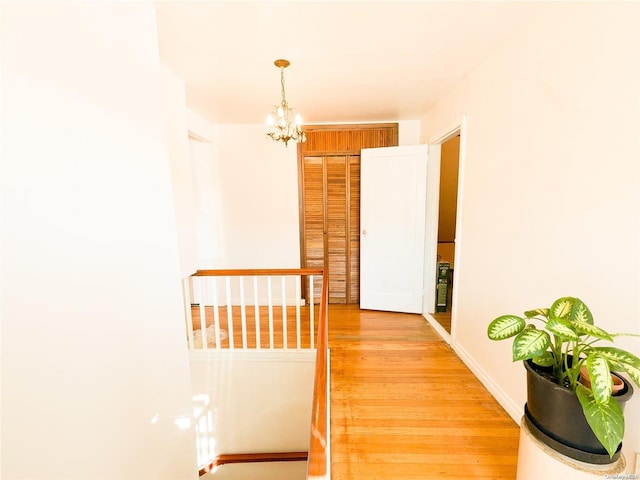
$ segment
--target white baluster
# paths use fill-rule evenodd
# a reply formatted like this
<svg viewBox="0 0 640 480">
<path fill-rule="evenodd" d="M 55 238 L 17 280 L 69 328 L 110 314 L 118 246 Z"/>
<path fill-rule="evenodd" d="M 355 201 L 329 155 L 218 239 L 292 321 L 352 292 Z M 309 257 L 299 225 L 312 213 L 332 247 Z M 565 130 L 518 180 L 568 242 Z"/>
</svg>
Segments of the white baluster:
<svg viewBox="0 0 640 480">
<path fill-rule="evenodd" d="M 245 349 L 247 348 L 247 335 L 246 312 L 245 298 L 244 285 L 244 276 L 239 276 L 240 296 L 241 321 L 242 335 L 242 348 Z"/>
<path fill-rule="evenodd" d="M 286 349 L 288 348 L 288 338 L 287 326 L 286 289 L 286 277 L 282 275 L 281 280 L 281 289 L 282 311 L 282 321 L 283 343 L 283 348 Z"/>
<path fill-rule="evenodd" d="M 200 326 L 201 330 L 202 346 L 203 350 L 208 348 L 207 342 L 206 327 L 205 304 L 205 283 L 207 277 L 204 277 L 198 281 L 200 287 L 199 304 Z"/>
<path fill-rule="evenodd" d="M 260 308 L 259 304 L 258 283 L 258 277 L 254 275 L 253 279 L 254 291 L 254 308 L 256 339 L 256 349 L 261 349 L 260 326 L 260 314 L 259 310 Z"/>
<path fill-rule="evenodd" d="M 217 277 L 213 277 L 211 278 L 213 285 L 212 289 L 213 295 L 213 303 L 214 327 L 216 343 L 216 349 L 221 349 L 221 331 L 220 320 L 219 303 L 218 294 Z"/>
<path fill-rule="evenodd" d="M 269 348 L 272 349 L 274 348 L 274 342 L 273 311 L 272 288 L 272 277 L 268 275 L 267 280 L 267 284 L 268 306 L 269 328 Z"/>
<path fill-rule="evenodd" d="M 314 292 L 314 276 L 310 274 L 308 286 L 309 290 L 309 304 L 310 326 L 310 347 L 311 349 L 315 348 L 315 338 L 314 331 L 315 327 L 314 323 L 315 317 Z"/>
<path fill-rule="evenodd" d="M 234 350 L 234 336 L 233 317 L 231 297 L 231 288 L 230 277 L 226 275 L 225 280 L 226 298 L 227 318 L 229 341 L 229 348 Z"/>
<path fill-rule="evenodd" d="M 296 348 L 299 349 L 302 347 L 301 340 L 301 314 L 300 310 L 301 288 L 301 276 L 295 276 L 295 282 L 296 320 Z"/>
</svg>

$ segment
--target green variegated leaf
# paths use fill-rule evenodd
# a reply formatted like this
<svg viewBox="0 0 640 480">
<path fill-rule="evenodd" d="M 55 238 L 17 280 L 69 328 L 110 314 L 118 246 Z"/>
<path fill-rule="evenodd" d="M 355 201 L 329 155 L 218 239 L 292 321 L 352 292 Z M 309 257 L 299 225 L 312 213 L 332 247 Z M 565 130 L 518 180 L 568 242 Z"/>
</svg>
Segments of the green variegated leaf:
<svg viewBox="0 0 640 480">
<path fill-rule="evenodd" d="M 622 370 L 624 370 L 629 376 L 634 383 L 638 386 L 640 386 L 640 368 L 634 366 L 629 364 L 623 364 L 622 366 Z"/>
<path fill-rule="evenodd" d="M 553 365 L 554 365 L 555 361 L 554 357 L 551 352 L 547 351 L 546 350 L 543 354 L 532 358 L 532 361 L 537 365 L 544 367 L 549 367 Z"/>
<path fill-rule="evenodd" d="M 612 381 L 608 362 L 606 358 L 595 351 L 587 359 L 586 364 L 591 383 L 591 388 L 596 402 L 601 403 L 606 403 L 611 396 L 612 388 Z"/>
<path fill-rule="evenodd" d="M 513 345 L 513 361 L 518 361 L 525 360 L 540 356 L 548 349 L 551 344 L 550 338 L 547 332 L 533 328 L 526 328 L 515 337 Z"/>
<path fill-rule="evenodd" d="M 550 318 L 568 318 L 574 305 L 575 299 L 574 297 L 563 297 L 558 299 L 554 302 L 550 308 Z"/>
<path fill-rule="evenodd" d="M 576 393 L 584 412 L 585 417 L 595 436 L 599 440 L 612 458 L 615 453 L 622 440 L 624 433 L 624 419 L 622 410 L 619 404 L 614 397 L 610 397 L 606 403 L 598 403 L 595 399 L 591 391 L 579 383 L 576 389 Z"/>
<path fill-rule="evenodd" d="M 609 334 L 613 337 L 640 337 L 640 334 L 628 333 L 611 333 L 613 334 Z"/>
<path fill-rule="evenodd" d="M 574 298 L 573 305 L 569 315 L 569 319 L 572 322 L 578 322 L 593 325 L 594 322 L 592 313 L 584 302 L 578 298 Z"/>
<path fill-rule="evenodd" d="M 532 318 L 537 316 L 541 316 L 547 318 L 548 318 L 549 310 L 548 308 L 540 308 L 536 309 L 524 312 L 525 317 L 528 318 Z"/>
<path fill-rule="evenodd" d="M 593 325 L 593 316 L 591 312 L 584 302 L 578 298 L 572 297 L 562 297 L 555 301 L 550 308 L 550 318 L 564 318 L 573 322 L 575 321 Z"/>
<path fill-rule="evenodd" d="M 520 317 L 512 315 L 504 315 L 495 319 L 489 324 L 487 333 L 489 338 L 493 340 L 502 340 L 518 334 L 525 328 L 526 324 L 525 320 Z"/>
<path fill-rule="evenodd" d="M 593 350 L 606 359 L 614 369 L 620 369 L 626 372 L 636 385 L 640 386 L 640 358 L 630 353 L 615 347 L 594 347 Z"/>
<path fill-rule="evenodd" d="M 553 317 L 546 323 L 546 329 L 548 330 L 556 336 L 564 340 L 579 341 L 580 339 L 579 335 L 577 334 L 570 321 L 564 318 L 557 317 Z"/>
<path fill-rule="evenodd" d="M 572 322 L 572 325 L 578 334 L 586 334 L 596 338 L 613 342 L 613 337 L 608 333 L 602 329 L 592 324 L 585 322 L 576 320 Z"/>
</svg>

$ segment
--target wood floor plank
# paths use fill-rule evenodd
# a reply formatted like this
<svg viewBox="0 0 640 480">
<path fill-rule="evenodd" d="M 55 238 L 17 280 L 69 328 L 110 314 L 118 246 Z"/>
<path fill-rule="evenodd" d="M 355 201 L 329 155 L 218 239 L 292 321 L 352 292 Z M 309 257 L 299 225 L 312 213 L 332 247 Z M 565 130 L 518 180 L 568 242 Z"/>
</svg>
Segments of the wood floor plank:
<svg viewBox="0 0 640 480">
<path fill-rule="evenodd" d="M 516 468 L 519 428 L 456 355 L 440 338 L 420 315 L 403 314 L 360 310 L 356 305 L 331 305 L 329 311 L 329 344 L 331 351 L 331 408 L 332 480 L 447 479 L 514 480 Z"/>
</svg>

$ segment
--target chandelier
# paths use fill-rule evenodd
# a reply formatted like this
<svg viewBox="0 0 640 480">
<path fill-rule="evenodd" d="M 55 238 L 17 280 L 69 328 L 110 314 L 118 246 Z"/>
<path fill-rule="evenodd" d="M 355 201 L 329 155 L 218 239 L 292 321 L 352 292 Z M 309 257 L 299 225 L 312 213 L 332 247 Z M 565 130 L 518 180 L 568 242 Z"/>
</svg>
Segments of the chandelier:
<svg viewBox="0 0 640 480">
<path fill-rule="evenodd" d="M 289 60 L 279 59 L 274 62 L 274 65 L 280 69 L 281 83 L 281 103 L 275 107 L 274 112 L 267 117 L 267 123 L 268 127 L 267 136 L 271 138 L 275 141 L 281 141 L 287 146 L 289 141 L 301 143 L 306 140 L 306 136 L 302 129 L 302 119 L 299 114 L 293 115 L 293 109 L 288 106 L 285 96 L 285 90 L 284 69 L 290 65 Z"/>
</svg>

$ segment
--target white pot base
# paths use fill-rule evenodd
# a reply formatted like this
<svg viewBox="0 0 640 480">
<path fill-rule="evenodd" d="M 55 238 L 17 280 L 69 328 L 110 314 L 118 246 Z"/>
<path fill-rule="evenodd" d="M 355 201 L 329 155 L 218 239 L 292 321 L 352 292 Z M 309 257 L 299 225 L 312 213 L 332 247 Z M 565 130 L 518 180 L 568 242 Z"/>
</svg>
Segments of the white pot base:
<svg viewBox="0 0 640 480">
<path fill-rule="evenodd" d="M 542 474 L 547 478 L 564 478 L 574 480 L 588 480 L 595 479 L 602 480 L 606 476 L 624 473 L 626 464 L 623 455 L 614 463 L 603 465 L 595 465 L 582 462 L 572 459 L 553 450 L 533 437 L 523 418 L 521 422 L 518 459 L 517 475 L 516 480 L 540 480 Z"/>
</svg>

